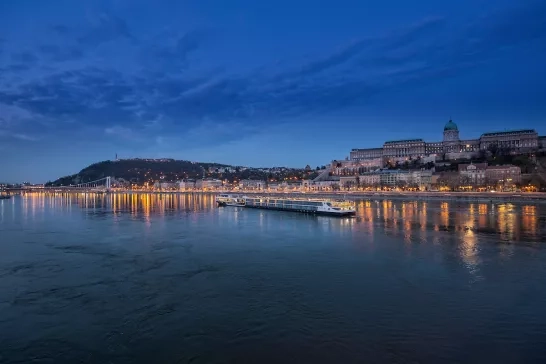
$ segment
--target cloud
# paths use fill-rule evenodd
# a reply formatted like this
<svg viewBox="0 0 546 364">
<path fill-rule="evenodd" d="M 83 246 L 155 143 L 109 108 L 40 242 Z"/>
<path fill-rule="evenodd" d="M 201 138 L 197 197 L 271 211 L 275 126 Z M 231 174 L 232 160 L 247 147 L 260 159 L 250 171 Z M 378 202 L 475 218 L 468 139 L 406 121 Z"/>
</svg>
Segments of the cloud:
<svg viewBox="0 0 546 364">
<path fill-rule="evenodd" d="M 38 118 L 39 116 L 32 113 L 26 109 L 15 105 L 11 105 L 0 103 L 0 127 L 8 127 L 15 126 L 23 122 Z"/>
<path fill-rule="evenodd" d="M 141 43 L 140 58 L 147 69 L 159 70 L 163 72 L 176 73 L 188 68 L 189 64 L 189 57 L 200 49 L 206 42 L 212 38 L 212 31 L 208 29 L 194 29 L 181 35 L 173 31 L 164 31 L 152 37 L 149 41 Z"/>
<path fill-rule="evenodd" d="M 281 120 L 288 117 L 326 113 L 365 103 L 375 95 L 416 82 L 453 76 L 487 62 L 513 46 L 546 38 L 546 6 L 544 2 L 534 2 L 483 17 L 467 24 L 452 25 L 448 18 L 428 17 L 406 27 L 381 35 L 358 39 L 310 62 L 273 72 L 266 67 L 237 73 L 207 70 L 192 63 L 192 57 L 210 45 L 211 31 L 198 28 L 180 34 L 170 29 L 145 39 L 137 39 L 123 19 L 112 14 L 102 13 L 85 26 L 77 27 L 53 26 L 51 30 L 65 41 L 63 46 L 52 43 L 39 45 L 36 52 L 19 52 L 12 57 L 14 64 L 3 66 L 1 75 L 9 74 L 14 78 L 9 87 L 0 84 L 0 102 L 55 121 L 57 127 L 76 128 L 79 124 L 67 124 L 66 120 L 77 120 L 97 126 L 101 134 L 126 140 L 141 141 L 149 137 L 162 145 L 169 144 L 174 135 L 165 135 L 165 130 L 170 130 L 189 144 L 205 139 L 214 142 L 233 140 L 257 132 L 258 128 L 253 126 L 254 120 Z M 100 58 L 91 58 L 95 49 L 110 42 L 112 58 L 125 56 L 128 51 L 127 63 L 122 62 L 120 67 L 100 62 Z M 27 72 L 43 58 L 52 69 L 36 77 Z"/>
<path fill-rule="evenodd" d="M 136 131 L 127 127 L 122 126 L 118 125 L 113 125 L 115 126 L 108 127 L 104 129 L 104 133 L 107 135 L 116 137 L 122 139 L 135 142 L 142 141 L 142 139 L 140 135 L 138 135 Z"/>
<path fill-rule="evenodd" d="M 39 140 L 39 138 L 34 136 L 22 133 L 14 133 L 4 130 L 0 130 L 0 137 L 16 139 L 16 140 L 25 141 L 35 141 Z"/>
<path fill-rule="evenodd" d="M 448 24 L 448 20 L 440 17 L 429 17 L 415 24 L 383 36 L 379 36 L 355 41 L 350 45 L 319 60 L 311 62 L 296 69 L 279 74 L 269 80 L 260 80 L 261 87 L 268 95 L 266 105 L 283 111 L 290 110 L 297 112 L 313 111 L 323 112 L 357 104 L 388 89 L 405 85 L 412 82 L 449 77 L 483 64 L 502 53 L 507 48 L 531 41 L 546 38 L 546 2 L 536 2 L 489 15 L 455 29 Z"/>
<path fill-rule="evenodd" d="M 103 12 L 97 17 L 91 19 L 91 26 L 80 35 L 77 39 L 79 43 L 85 46 L 97 46 L 103 43 L 122 38 L 131 41 L 135 41 L 136 39 L 132 34 L 124 20 L 110 13 Z"/>
</svg>

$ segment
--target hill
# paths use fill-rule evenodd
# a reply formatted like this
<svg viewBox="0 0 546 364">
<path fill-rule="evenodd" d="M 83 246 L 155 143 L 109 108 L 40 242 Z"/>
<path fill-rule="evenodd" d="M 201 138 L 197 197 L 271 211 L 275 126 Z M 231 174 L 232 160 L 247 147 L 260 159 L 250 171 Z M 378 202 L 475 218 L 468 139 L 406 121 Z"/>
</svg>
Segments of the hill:
<svg viewBox="0 0 546 364">
<path fill-rule="evenodd" d="M 52 182 L 48 182 L 46 186 L 64 186 L 78 184 L 97 180 L 109 176 L 135 184 L 152 183 L 159 180 L 170 181 L 185 179 L 194 179 L 206 177 L 226 179 L 230 181 L 244 179 L 282 180 L 289 178 L 313 178 L 316 172 L 303 169 L 283 168 L 249 168 L 213 163 L 204 163 L 170 159 L 124 159 L 113 161 L 104 161 L 93 164 L 72 175 L 62 177 Z"/>
</svg>

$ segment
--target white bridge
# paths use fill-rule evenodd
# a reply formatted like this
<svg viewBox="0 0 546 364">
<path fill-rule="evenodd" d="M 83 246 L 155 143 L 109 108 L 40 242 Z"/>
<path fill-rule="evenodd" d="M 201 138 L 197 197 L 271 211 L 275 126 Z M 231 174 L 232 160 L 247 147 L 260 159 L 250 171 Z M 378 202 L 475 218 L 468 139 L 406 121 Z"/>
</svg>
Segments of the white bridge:
<svg viewBox="0 0 546 364">
<path fill-rule="evenodd" d="M 14 188 L 7 189 L 12 192 L 49 191 L 78 191 L 101 192 L 109 192 L 111 188 L 116 186 L 116 180 L 113 176 L 108 176 L 96 180 L 82 183 L 64 186 L 23 186 Z"/>
<path fill-rule="evenodd" d="M 115 178 L 108 176 L 97 180 L 81 183 L 79 184 L 66 186 L 66 188 L 71 189 L 81 189 L 95 191 L 109 191 L 112 186 L 112 180 Z"/>
</svg>

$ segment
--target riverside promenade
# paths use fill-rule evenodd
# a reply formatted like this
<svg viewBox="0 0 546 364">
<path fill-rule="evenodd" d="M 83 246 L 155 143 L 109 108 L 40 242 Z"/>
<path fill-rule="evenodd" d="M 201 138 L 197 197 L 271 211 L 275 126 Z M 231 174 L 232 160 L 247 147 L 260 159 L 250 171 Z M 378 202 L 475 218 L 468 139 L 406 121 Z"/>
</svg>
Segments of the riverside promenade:
<svg viewBox="0 0 546 364">
<path fill-rule="evenodd" d="M 316 197 L 340 199 L 355 200 L 406 200 L 445 201 L 478 202 L 499 202 L 522 203 L 546 203 L 546 193 L 539 192 L 533 193 L 493 192 L 371 192 L 349 191 L 325 192 L 239 192 L 243 194 L 254 194 L 276 196 Z"/>
<path fill-rule="evenodd" d="M 122 189 L 115 189 L 99 191 L 87 190 L 86 191 L 65 189 L 63 190 L 52 190 L 28 191 L 20 191 L 24 194 L 44 193 L 47 194 L 80 194 L 84 193 L 115 194 L 204 194 L 215 195 L 221 193 L 229 193 L 241 195 L 264 195 L 278 197 L 334 198 L 332 199 L 359 200 L 401 200 L 414 201 L 418 200 L 427 201 L 449 201 L 474 202 L 521 203 L 546 204 L 546 192 L 447 192 L 400 192 L 388 191 L 374 192 L 352 191 L 285 191 L 281 192 L 277 191 L 231 191 L 227 190 L 217 191 L 153 191 Z"/>
</svg>

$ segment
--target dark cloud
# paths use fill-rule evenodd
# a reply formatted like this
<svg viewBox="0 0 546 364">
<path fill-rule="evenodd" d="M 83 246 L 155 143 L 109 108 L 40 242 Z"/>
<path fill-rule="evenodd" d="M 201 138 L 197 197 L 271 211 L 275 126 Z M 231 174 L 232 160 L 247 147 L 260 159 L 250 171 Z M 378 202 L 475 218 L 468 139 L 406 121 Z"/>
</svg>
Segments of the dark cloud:
<svg viewBox="0 0 546 364">
<path fill-rule="evenodd" d="M 385 37 L 378 38 L 381 44 L 382 45 L 378 48 L 384 51 L 391 51 L 391 50 L 409 46 L 423 41 L 423 39 L 427 39 L 437 34 L 445 28 L 446 24 L 446 19 L 441 17 L 429 17 Z"/>
<path fill-rule="evenodd" d="M 95 69 L 87 69 L 79 71 L 62 72 L 46 78 L 41 81 L 22 85 L 18 90 L 0 93 L 0 101 L 21 106 L 31 111 L 45 116 L 58 117 L 77 115 L 82 115 L 96 108 L 115 106 L 115 102 L 129 91 L 118 73 L 99 71 Z"/>
<path fill-rule="evenodd" d="M 530 5 L 523 6 L 500 13 L 494 14 L 462 27 L 458 32 L 447 32 L 447 20 L 440 18 L 429 18 L 403 30 L 384 36 L 359 41 L 319 61 L 312 62 L 295 71 L 289 71 L 272 79 L 269 100 L 278 106 L 281 111 L 287 108 L 291 110 L 316 110 L 320 112 L 357 104 L 376 94 L 393 87 L 400 87 L 409 83 L 440 78 L 450 77 L 478 66 L 499 55 L 504 49 L 529 41 L 546 38 L 546 2 L 536 2 Z M 342 74 L 351 74 L 349 78 L 343 78 Z M 302 107 L 297 108 L 299 102 Z"/>
<path fill-rule="evenodd" d="M 295 76 L 312 76 L 328 70 L 336 68 L 345 64 L 358 57 L 366 56 L 371 52 L 379 52 L 383 54 L 396 50 L 403 46 L 407 46 L 435 32 L 443 27 L 445 23 L 444 18 L 433 17 L 422 20 L 418 23 L 387 36 L 379 36 L 355 41 L 351 44 L 332 54 L 319 60 L 311 62 L 296 71 L 283 74 L 278 78 L 283 79 Z"/>
<path fill-rule="evenodd" d="M 83 35 L 79 36 L 77 39 L 80 44 L 93 47 L 101 44 L 107 42 L 122 38 L 131 41 L 136 41 L 136 38 L 132 34 L 124 20 L 112 14 L 102 13 L 90 28 L 85 31 Z"/>
<path fill-rule="evenodd" d="M 531 40 L 543 38 L 546 34 L 546 2 L 542 1 L 531 1 L 530 3 L 499 12 L 491 14 L 477 21 L 470 26 L 467 32 L 466 36 L 476 41 L 473 44 L 490 48 L 508 46 Z"/>
<path fill-rule="evenodd" d="M 211 38 L 211 31 L 203 29 L 197 29 L 188 32 L 182 35 L 173 34 L 169 32 L 163 32 L 152 38 L 150 43 L 142 45 L 141 49 L 142 59 L 144 63 L 148 68 L 174 71 L 188 68 L 189 63 L 187 58 L 202 47 L 203 43 Z"/>
<path fill-rule="evenodd" d="M 100 44 L 120 39 L 124 39 L 132 41 L 136 41 L 128 26 L 124 20 L 113 14 L 104 12 L 91 19 L 89 23 L 78 26 L 68 26 L 61 24 L 54 25 L 50 28 L 52 32 L 62 38 L 63 42 L 74 41 L 84 47 L 95 47 L 100 45 Z"/>
<path fill-rule="evenodd" d="M 8 74 L 13 73 L 18 73 L 27 71 L 33 68 L 32 67 L 32 66 L 28 64 L 11 64 L 3 68 L 0 68 L 0 73 Z"/>
<path fill-rule="evenodd" d="M 364 104 L 374 96 L 392 89 L 430 80 L 455 76 L 489 60 L 507 47 L 530 41 L 546 38 L 546 5 L 537 1 L 533 6 L 520 7 L 505 13 L 495 14 L 459 28 L 458 32 L 448 31 L 447 19 L 429 18 L 396 32 L 381 36 L 359 40 L 316 61 L 275 74 L 263 70 L 238 76 L 215 73 L 210 75 L 174 72 L 191 65 L 189 58 L 203 47 L 209 36 L 205 31 L 192 31 L 180 36 L 168 32 L 153 38 L 151 42 L 135 41 L 134 45 L 142 56 L 137 60 L 143 72 L 134 73 L 87 67 L 70 71 L 53 70 L 51 75 L 35 80 L 31 79 L 8 91 L 0 91 L 0 101 L 12 105 L 17 105 L 42 116 L 61 119 L 77 118 L 110 129 L 112 136 L 123 127 L 142 132 L 157 115 L 165 115 L 160 123 L 169 123 L 173 126 L 198 124 L 208 120 L 236 123 L 244 120 L 248 125 L 254 120 L 314 114 L 322 114 L 347 107 Z M 85 36 L 75 36 L 78 41 L 88 47 L 118 39 L 134 39 L 125 22 L 115 16 L 107 15 L 100 18 Z M 54 45 L 42 45 L 39 49 L 41 55 L 56 62 L 82 58 L 83 47 L 58 47 Z M 30 52 L 28 58 L 20 55 L 13 67 L 28 67 L 36 59 Z M 62 29 L 56 31 L 69 37 L 73 32 Z M 17 72 L 16 68 L 3 68 L 8 72 Z"/>
</svg>

